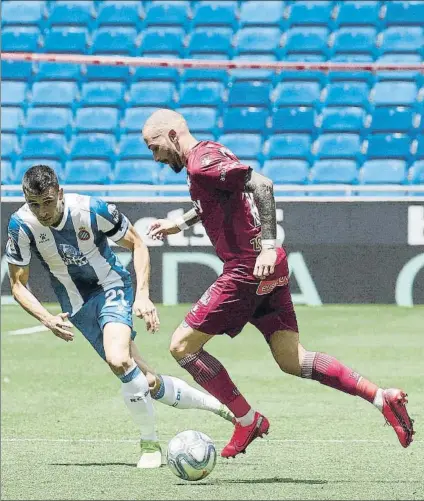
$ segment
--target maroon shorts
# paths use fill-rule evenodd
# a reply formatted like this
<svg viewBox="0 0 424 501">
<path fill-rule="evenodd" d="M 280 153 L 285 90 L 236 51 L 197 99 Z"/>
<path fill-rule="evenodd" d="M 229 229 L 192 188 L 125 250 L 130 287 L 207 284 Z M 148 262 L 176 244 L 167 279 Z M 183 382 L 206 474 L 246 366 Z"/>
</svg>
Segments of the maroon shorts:
<svg viewBox="0 0 424 501">
<path fill-rule="evenodd" d="M 192 328 L 208 334 L 227 334 L 232 337 L 238 335 L 245 325 L 249 322 L 259 329 L 268 342 L 271 335 L 275 332 L 281 330 L 289 330 L 298 332 L 297 320 L 292 301 L 289 285 L 289 272 L 286 256 L 276 266 L 274 274 L 265 280 L 260 281 L 246 274 L 236 270 L 225 271 L 211 286 L 194 306 L 185 318 L 186 323 Z"/>
</svg>

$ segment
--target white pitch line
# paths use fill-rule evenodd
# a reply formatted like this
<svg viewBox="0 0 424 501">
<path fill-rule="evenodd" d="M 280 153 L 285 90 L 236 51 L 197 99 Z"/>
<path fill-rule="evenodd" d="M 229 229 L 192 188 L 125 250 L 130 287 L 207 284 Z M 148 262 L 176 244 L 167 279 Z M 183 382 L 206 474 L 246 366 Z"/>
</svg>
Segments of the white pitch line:
<svg viewBox="0 0 424 501">
<path fill-rule="evenodd" d="M 5 334 L 12 335 L 18 335 L 33 334 L 41 332 L 44 332 L 49 330 L 48 328 L 42 325 L 26 328 L 10 331 L 5 332 Z"/>
</svg>

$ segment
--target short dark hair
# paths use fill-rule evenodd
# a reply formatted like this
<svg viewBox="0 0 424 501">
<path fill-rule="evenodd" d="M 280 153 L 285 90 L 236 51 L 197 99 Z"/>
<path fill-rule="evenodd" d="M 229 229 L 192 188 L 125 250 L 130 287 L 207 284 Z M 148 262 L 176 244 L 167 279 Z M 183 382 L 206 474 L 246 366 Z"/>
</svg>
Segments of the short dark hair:
<svg viewBox="0 0 424 501">
<path fill-rule="evenodd" d="M 42 164 L 33 166 L 26 171 L 22 183 L 23 191 L 31 193 L 31 194 L 40 195 L 48 189 L 52 187 L 58 190 L 59 188 L 59 184 L 57 176 L 55 172 L 51 167 Z"/>
</svg>

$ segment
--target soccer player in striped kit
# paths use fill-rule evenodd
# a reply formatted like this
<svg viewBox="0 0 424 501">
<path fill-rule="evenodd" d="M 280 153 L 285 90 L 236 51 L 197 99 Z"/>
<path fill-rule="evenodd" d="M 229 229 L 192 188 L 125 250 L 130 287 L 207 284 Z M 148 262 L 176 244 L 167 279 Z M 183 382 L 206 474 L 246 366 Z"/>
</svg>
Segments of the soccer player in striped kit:
<svg viewBox="0 0 424 501">
<path fill-rule="evenodd" d="M 141 357 L 134 340 L 132 313 L 145 320 L 147 331 L 156 332 L 159 327 L 159 318 L 155 307 L 149 297 L 150 264 L 148 249 L 127 218 L 117 207 L 98 198 L 76 194 L 64 194 L 54 171 L 49 166 L 35 165 L 26 172 L 23 179 L 23 187 L 26 203 L 10 217 L 6 249 L 12 293 L 17 302 L 62 340 L 73 341 L 72 326 L 78 328 L 121 381 L 123 398 L 141 434 L 141 456 L 137 466 L 141 468 L 153 468 L 161 466 L 161 451 L 155 429 L 153 399 L 180 409 L 194 408 L 208 410 L 231 422 L 234 416 L 213 396 L 202 392 L 176 377 L 156 374 Z M 32 253 L 37 255 L 48 272 L 62 310 L 58 315 L 51 314 L 27 288 Z M 130 273 L 125 269 L 109 246 L 108 239 L 132 251 L 137 283 L 134 295 Z"/>
</svg>

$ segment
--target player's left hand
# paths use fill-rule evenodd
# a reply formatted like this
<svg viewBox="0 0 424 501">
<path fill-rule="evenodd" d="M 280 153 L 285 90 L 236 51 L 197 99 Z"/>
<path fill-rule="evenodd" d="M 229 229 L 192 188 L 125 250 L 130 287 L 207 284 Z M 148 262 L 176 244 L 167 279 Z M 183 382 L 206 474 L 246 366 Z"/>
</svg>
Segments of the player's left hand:
<svg viewBox="0 0 424 501">
<path fill-rule="evenodd" d="M 277 258 L 277 254 L 276 249 L 263 249 L 257 257 L 253 273 L 255 277 L 262 280 L 274 273 Z"/>
<path fill-rule="evenodd" d="M 148 296 L 137 297 L 136 298 L 133 304 L 133 313 L 139 318 L 144 319 L 148 331 L 154 333 L 158 331 L 160 323 L 156 307 L 152 302 Z"/>
</svg>

